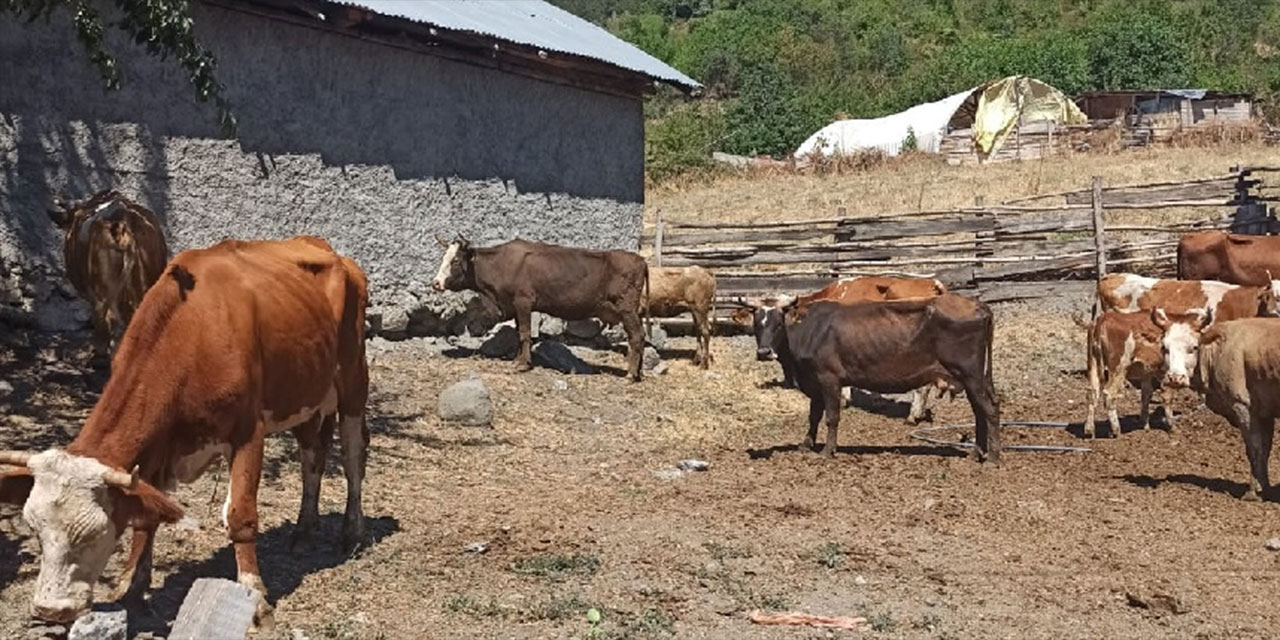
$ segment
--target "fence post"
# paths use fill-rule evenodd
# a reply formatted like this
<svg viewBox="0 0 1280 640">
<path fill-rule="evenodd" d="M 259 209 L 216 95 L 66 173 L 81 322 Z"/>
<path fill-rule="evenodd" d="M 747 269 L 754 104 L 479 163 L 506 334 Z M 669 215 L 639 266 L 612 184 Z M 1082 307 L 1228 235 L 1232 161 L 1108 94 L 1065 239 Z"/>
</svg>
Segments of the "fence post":
<svg viewBox="0 0 1280 640">
<path fill-rule="evenodd" d="M 1099 282 L 1106 274 L 1105 222 L 1103 217 L 1102 180 L 1101 176 L 1093 176 L 1092 181 L 1092 197 L 1093 223 L 1096 259 L 1096 277 Z"/>
<path fill-rule="evenodd" d="M 994 232 L 979 231 L 975 233 L 975 258 L 989 257 L 994 255 Z M 974 207 L 982 210 L 985 206 L 985 195 L 977 195 L 974 199 Z M 980 219 L 991 214 L 982 211 L 976 214 Z"/>
<path fill-rule="evenodd" d="M 662 251 L 664 228 L 664 223 L 660 209 L 657 213 L 657 220 L 655 232 L 655 241 L 654 245 L 656 266 L 663 267 L 663 260 Z"/>
</svg>

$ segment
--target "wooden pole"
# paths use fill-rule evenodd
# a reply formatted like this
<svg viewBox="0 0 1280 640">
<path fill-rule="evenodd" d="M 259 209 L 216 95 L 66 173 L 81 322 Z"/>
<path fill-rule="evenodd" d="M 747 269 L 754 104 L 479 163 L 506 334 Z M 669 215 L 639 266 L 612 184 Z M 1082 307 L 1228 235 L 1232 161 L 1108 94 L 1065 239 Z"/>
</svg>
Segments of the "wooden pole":
<svg viewBox="0 0 1280 640">
<path fill-rule="evenodd" d="M 991 244 L 995 237 L 994 231 L 980 231 L 975 233 L 975 247 L 977 250 L 975 254 L 977 258 L 989 257 L 995 254 Z M 976 195 L 974 201 L 975 208 L 981 210 L 985 208 L 985 195 Z M 985 214 L 979 213 L 979 217 Z"/>
<path fill-rule="evenodd" d="M 662 250 L 664 230 L 664 223 L 660 209 L 657 213 L 657 221 L 655 233 L 655 242 L 654 244 L 656 264 L 659 268 L 663 266 L 663 255 Z"/>
<path fill-rule="evenodd" d="M 1105 222 L 1103 217 L 1102 186 L 1103 182 L 1101 176 L 1094 176 L 1092 180 L 1092 197 L 1093 223 L 1096 258 L 1096 277 L 1099 282 L 1106 274 Z"/>
</svg>

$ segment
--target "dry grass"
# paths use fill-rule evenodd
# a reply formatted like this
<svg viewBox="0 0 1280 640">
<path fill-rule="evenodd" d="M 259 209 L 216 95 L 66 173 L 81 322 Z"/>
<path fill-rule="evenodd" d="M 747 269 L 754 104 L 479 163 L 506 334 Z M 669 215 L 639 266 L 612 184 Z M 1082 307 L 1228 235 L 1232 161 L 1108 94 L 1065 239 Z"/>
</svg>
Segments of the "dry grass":
<svg viewBox="0 0 1280 640">
<path fill-rule="evenodd" d="M 984 166 L 949 166 L 938 156 L 918 155 L 869 165 L 864 171 L 801 174 L 777 172 L 758 174 L 726 173 L 708 174 L 671 181 L 649 188 L 645 208 L 646 224 L 653 224 L 659 211 L 666 220 L 702 222 L 796 220 L 831 217 L 840 206 L 853 215 L 972 205 L 978 195 L 990 204 L 1025 196 L 1088 188 L 1091 176 L 1102 175 L 1105 184 L 1116 185 L 1208 177 L 1226 173 L 1233 164 L 1280 164 L 1280 148 L 1251 144 L 1230 144 L 1207 148 L 1199 146 L 1152 148 L 1116 153 L 1064 154 L 1035 161 L 1006 163 Z"/>
</svg>

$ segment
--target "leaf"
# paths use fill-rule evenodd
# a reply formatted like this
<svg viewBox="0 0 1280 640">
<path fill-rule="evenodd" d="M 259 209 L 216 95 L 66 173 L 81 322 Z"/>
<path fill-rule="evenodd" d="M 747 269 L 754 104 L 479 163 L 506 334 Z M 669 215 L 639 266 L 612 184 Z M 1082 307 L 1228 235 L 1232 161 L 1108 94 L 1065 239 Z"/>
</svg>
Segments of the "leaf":
<svg viewBox="0 0 1280 640">
<path fill-rule="evenodd" d="M 597 624 L 602 620 L 602 616 L 599 610 L 595 608 L 590 608 L 587 612 L 587 620 L 592 624 Z"/>
</svg>

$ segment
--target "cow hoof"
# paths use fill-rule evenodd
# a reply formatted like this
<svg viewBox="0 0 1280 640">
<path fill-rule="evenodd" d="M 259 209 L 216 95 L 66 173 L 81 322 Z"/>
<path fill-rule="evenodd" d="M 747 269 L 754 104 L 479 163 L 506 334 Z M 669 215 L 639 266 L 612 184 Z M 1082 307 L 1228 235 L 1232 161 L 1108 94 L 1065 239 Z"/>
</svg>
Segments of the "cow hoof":
<svg viewBox="0 0 1280 640">
<path fill-rule="evenodd" d="M 1250 489 L 1241 496 L 1242 501 L 1249 502 L 1261 502 L 1261 497 L 1259 493 L 1252 489 Z"/>
<path fill-rule="evenodd" d="M 530 371 L 533 368 L 530 362 L 517 362 L 514 367 L 515 373 L 522 373 Z"/>
<path fill-rule="evenodd" d="M 836 447 L 828 445 L 822 449 L 821 454 L 828 458 L 834 458 L 836 453 Z"/>
<path fill-rule="evenodd" d="M 275 631 L 275 624 L 273 608 L 267 604 L 265 598 L 260 596 L 258 608 L 254 615 L 254 619 L 250 628 L 250 633 L 263 634 L 269 634 Z"/>
<path fill-rule="evenodd" d="M 815 444 L 814 440 L 810 438 L 806 438 L 803 442 L 803 447 L 806 449 L 811 451 L 815 449 Z"/>
</svg>

